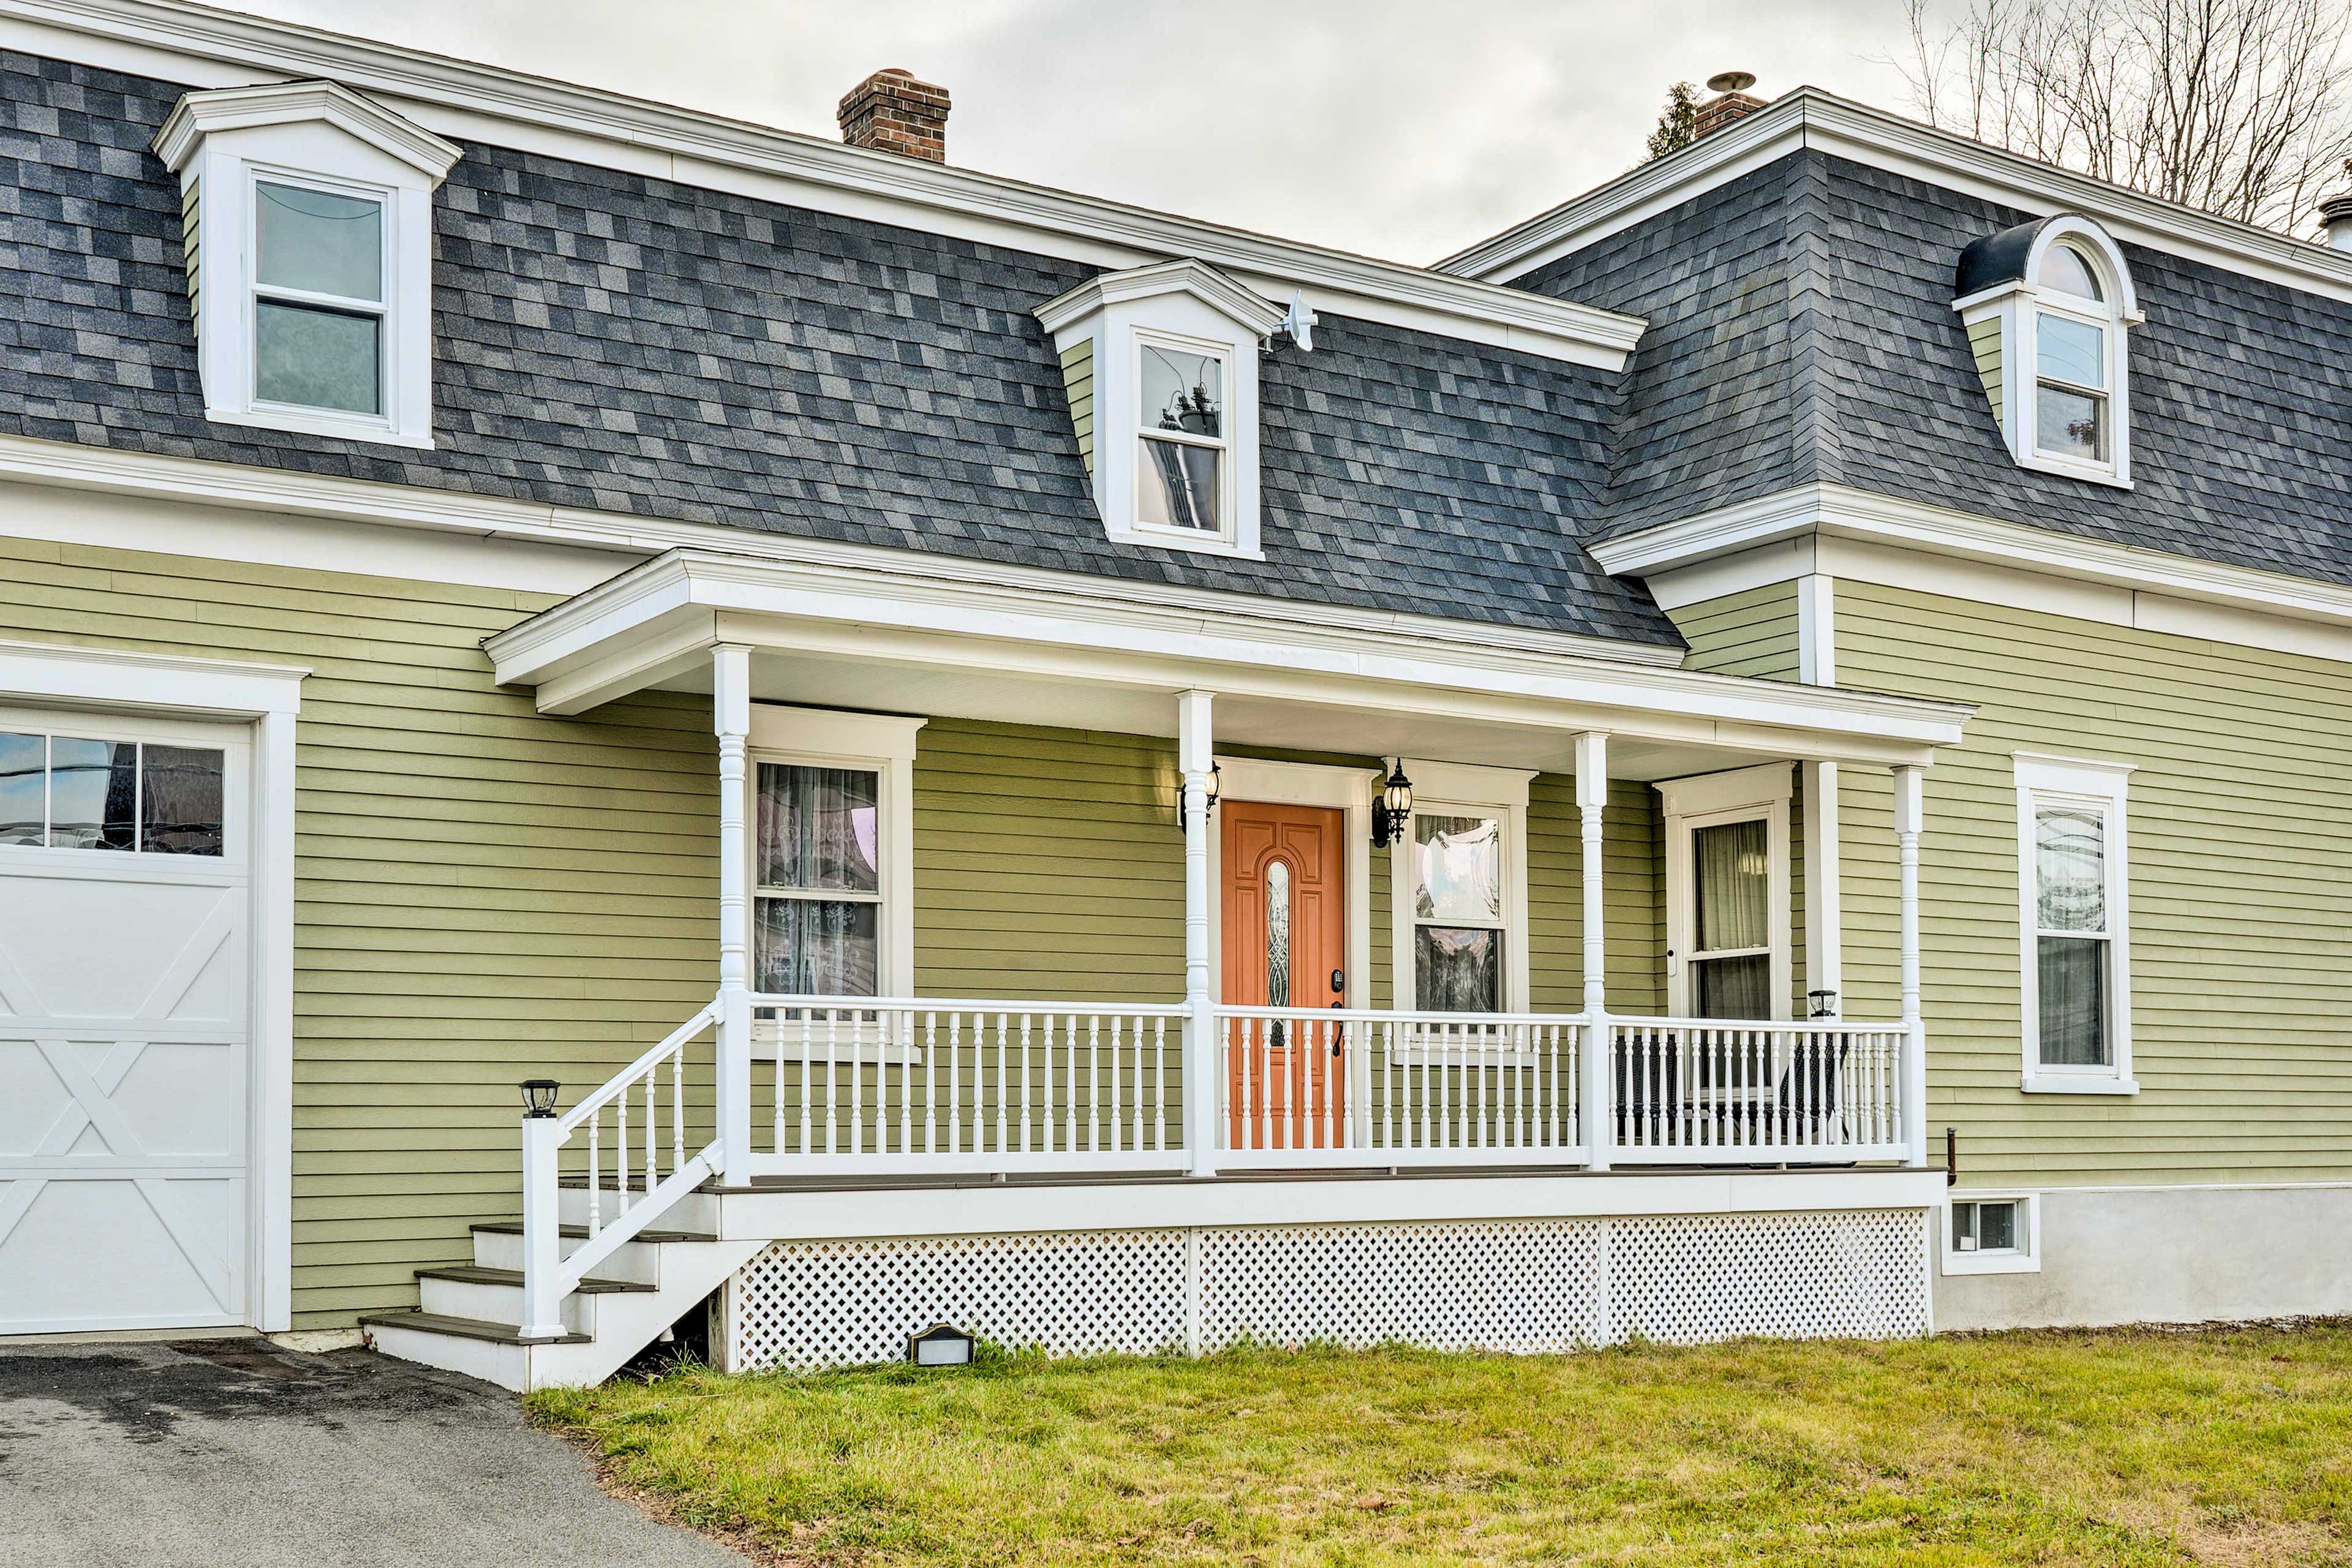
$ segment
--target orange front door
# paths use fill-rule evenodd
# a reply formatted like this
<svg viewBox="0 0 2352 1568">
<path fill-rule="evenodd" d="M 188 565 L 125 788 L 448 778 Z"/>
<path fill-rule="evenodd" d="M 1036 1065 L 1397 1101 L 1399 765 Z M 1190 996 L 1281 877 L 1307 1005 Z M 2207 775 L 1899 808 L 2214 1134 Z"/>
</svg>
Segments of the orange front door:
<svg viewBox="0 0 2352 1568">
<path fill-rule="evenodd" d="M 1321 1011 L 1343 1003 L 1346 906 L 1340 810 L 1232 801 L 1222 803 L 1223 998 L 1228 1005 Z M 1334 1022 L 1293 1018 L 1236 1023 L 1230 1031 L 1227 1086 L 1231 1145 L 1242 1148 L 1337 1147 L 1343 1143 L 1344 1031 Z"/>
</svg>

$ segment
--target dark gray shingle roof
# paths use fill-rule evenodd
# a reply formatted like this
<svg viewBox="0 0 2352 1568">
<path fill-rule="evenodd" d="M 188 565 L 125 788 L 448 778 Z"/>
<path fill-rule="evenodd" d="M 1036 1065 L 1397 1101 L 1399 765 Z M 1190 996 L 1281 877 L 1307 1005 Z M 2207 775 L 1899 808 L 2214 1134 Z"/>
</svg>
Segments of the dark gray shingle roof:
<svg viewBox="0 0 2352 1568">
<path fill-rule="evenodd" d="M 2145 322 L 2130 332 L 2132 480 L 2130 491 L 2017 467 L 2004 447 L 1952 300 L 1959 257 L 1974 242 L 2032 221 L 2032 215 L 1924 182 L 1806 151 L 1748 173 L 1533 273 L 1522 285 L 1649 317 L 1651 324 L 1630 368 L 1606 510 L 1587 538 L 1606 537 L 1808 482 L 1832 482 L 2063 532 L 2333 583 L 2352 583 L 2352 305 L 2142 247 L 2125 246 Z"/>
<path fill-rule="evenodd" d="M 204 420 L 180 253 L 178 188 L 147 147 L 179 88 L 79 65 L 0 52 L 0 430 L 36 437 L 1093 573 L 1673 645 L 1679 639 L 1642 587 L 1608 579 L 1575 542 L 1597 503 L 1616 376 L 1529 355 L 1349 319 L 1328 320 L 1311 356 L 1276 353 L 1263 366 L 1264 563 L 1227 562 L 1108 542 L 1096 516 L 1051 346 L 1031 311 L 1089 274 L 1082 265 L 475 143 L 436 200 L 436 449 L 426 453 L 217 426 Z"/>
</svg>

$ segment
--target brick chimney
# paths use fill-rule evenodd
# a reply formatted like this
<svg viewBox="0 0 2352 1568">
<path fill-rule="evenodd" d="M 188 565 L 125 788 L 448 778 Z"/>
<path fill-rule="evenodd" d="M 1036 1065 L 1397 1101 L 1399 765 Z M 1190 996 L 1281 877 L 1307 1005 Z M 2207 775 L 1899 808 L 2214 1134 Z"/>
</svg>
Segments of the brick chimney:
<svg viewBox="0 0 2352 1568">
<path fill-rule="evenodd" d="M 873 73 L 840 100 L 837 114 L 845 145 L 878 150 L 941 163 L 945 162 L 945 127 L 951 103 L 947 89 L 919 80 L 901 68 L 888 68 Z"/>
<path fill-rule="evenodd" d="M 1755 76 L 1744 71 L 1727 71 L 1708 79 L 1707 87 L 1717 95 L 1698 105 L 1696 113 L 1696 135 L 1702 138 L 1761 108 L 1768 102 L 1743 90 L 1755 84 Z"/>
</svg>

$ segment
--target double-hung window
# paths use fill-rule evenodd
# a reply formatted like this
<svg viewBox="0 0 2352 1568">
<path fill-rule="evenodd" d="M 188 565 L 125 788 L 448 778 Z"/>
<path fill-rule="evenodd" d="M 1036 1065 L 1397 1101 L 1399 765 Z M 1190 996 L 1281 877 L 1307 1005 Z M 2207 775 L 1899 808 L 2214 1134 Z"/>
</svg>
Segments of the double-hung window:
<svg viewBox="0 0 2352 1568">
<path fill-rule="evenodd" d="M 2126 795 L 2128 767 L 2020 754 L 2016 759 L 2020 844 L 2021 1003 L 2025 1036 L 2024 1086 L 2031 1092 L 2134 1092 L 2129 1058 L 2128 942 Z"/>
<path fill-rule="evenodd" d="M 1139 426 L 1137 437 L 1137 523 L 1139 528 L 1177 531 L 1217 539 L 1227 533 L 1230 516 L 1227 368 L 1224 351 L 1160 334 L 1137 333 Z"/>
<path fill-rule="evenodd" d="M 385 197 L 257 176 L 254 198 L 253 395 L 257 405 L 381 416 L 384 408 L 383 341 L 387 278 Z"/>
<path fill-rule="evenodd" d="M 2118 245 L 2094 222 L 2078 215 L 2061 215 L 1985 237 L 1969 247 L 1960 259 L 1958 310 L 1977 370 L 2006 445 L 2019 465 L 2074 479 L 2125 487 L 2131 483 L 2127 335 L 2141 318 L 2126 258 Z"/>
<path fill-rule="evenodd" d="M 1431 1013 L 1505 1013 L 1527 1010 L 1530 995 L 1526 828 L 1530 773 L 1407 758 L 1399 760 L 1415 787 L 1411 816 L 1389 852 L 1394 1005 Z"/>
<path fill-rule="evenodd" d="M 856 996 L 879 994 L 882 915 L 880 774 L 873 770 L 761 761 L 759 764 L 755 853 L 754 989 L 768 993 Z"/>
</svg>

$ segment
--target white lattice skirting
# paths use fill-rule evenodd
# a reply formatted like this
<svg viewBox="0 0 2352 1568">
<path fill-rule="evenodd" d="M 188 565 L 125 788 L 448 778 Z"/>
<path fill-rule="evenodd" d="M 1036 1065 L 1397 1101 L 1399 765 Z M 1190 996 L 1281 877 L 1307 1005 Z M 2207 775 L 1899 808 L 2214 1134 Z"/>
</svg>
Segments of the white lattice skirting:
<svg viewBox="0 0 2352 1568">
<path fill-rule="evenodd" d="M 1688 1344 L 1745 1336 L 1892 1338 L 1927 1332 L 1927 1214 L 1915 1209 L 1764 1215 L 1094 1232 L 773 1244 L 733 1276 L 726 1297 L 730 1364 L 740 1370 L 852 1365 L 900 1359 L 908 1334 L 943 1321 L 999 1342 L 1066 1355 L 1217 1349 L 1244 1342 L 1287 1345 L 1323 1341 L 1360 1347 L 1395 1341 L 1440 1349 L 1543 1352 L 1641 1339 Z"/>
</svg>

